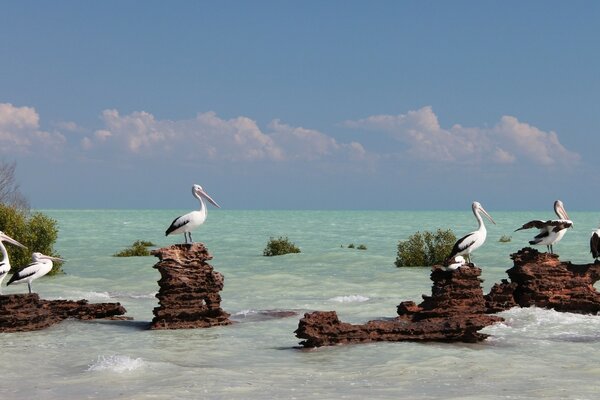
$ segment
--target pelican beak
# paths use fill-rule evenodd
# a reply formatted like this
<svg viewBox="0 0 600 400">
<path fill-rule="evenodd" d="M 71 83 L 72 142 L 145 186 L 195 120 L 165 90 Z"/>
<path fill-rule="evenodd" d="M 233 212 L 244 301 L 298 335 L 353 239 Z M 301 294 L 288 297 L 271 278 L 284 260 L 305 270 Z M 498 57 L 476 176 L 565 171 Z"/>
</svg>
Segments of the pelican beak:
<svg viewBox="0 0 600 400">
<path fill-rule="evenodd" d="M 13 239 L 4 233 L 2 232 L 0 232 L 0 240 L 4 241 L 5 242 L 10 243 L 17 246 L 23 248 L 27 248 L 24 245 Z"/>
<path fill-rule="evenodd" d="M 198 193 L 206 199 L 212 204 L 216 207 L 219 208 L 221 207 L 203 190 L 198 190 Z"/>
<path fill-rule="evenodd" d="M 570 219 L 567 213 L 562 204 L 559 204 L 557 207 L 557 209 L 559 213 L 560 214 L 562 219 L 570 220 Z"/>
<path fill-rule="evenodd" d="M 66 261 L 66 260 L 56 257 L 49 256 L 45 255 L 44 255 L 40 258 L 45 258 L 53 261 L 57 261 L 62 262 Z"/>
<path fill-rule="evenodd" d="M 491 217 L 483 207 L 480 208 L 480 209 L 485 216 L 494 224 L 496 224 L 492 217 Z"/>
</svg>

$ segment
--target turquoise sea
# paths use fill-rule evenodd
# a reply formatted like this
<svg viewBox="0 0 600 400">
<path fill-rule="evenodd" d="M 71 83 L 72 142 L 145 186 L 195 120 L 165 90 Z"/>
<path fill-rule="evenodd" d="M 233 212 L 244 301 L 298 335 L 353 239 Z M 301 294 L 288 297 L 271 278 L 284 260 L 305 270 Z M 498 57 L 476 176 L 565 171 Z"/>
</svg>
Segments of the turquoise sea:
<svg viewBox="0 0 600 400">
<path fill-rule="evenodd" d="M 67 274 L 35 280 L 33 287 L 44 299 L 88 299 L 93 302 L 122 302 L 134 321 L 67 321 L 43 331 L 0 335 L 2 350 L 0 399 L 368 399 L 596 399 L 600 377 L 600 318 L 536 309 L 513 309 L 501 314 L 507 322 L 484 329 L 492 337 L 479 344 L 415 343 L 381 343 L 300 350 L 294 332 L 303 313 L 312 310 L 336 310 L 342 320 L 355 323 L 395 315 L 396 306 L 405 299 L 420 302 L 421 294 L 430 294 L 429 268 L 395 268 L 396 244 L 416 231 L 452 228 L 459 237 L 477 228 L 472 212 L 336 211 L 231 211 L 210 209 L 206 223 L 194 233 L 194 240 L 204 242 L 214 257 L 211 264 L 226 277 L 222 306 L 238 322 L 234 325 L 207 329 L 167 331 L 146 331 L 156 300 L 158 273 L 153 267 L 156 257 L 116 258 L 111 255 L 141 238 L 165 246 L 181 241 L 184 236 L 164 237 L 164 231 L 173 218 L 190 210 L 44 210 L 59 223 L 60 234 L 56 249 L 68 262 L 63 267 Z M 534 218 L 546 219 L 554 216 L 551 209 L 545 212 L 490 212 L 498 225 L 488 224 L 488 241 L 472 257 L 483 270 L 484 291 L 506 276 L 504 271 L 512 266 L 509 255 L 526 245 L 533 232 L 512 232 L 523 223 Z M 562 260 L 590 263 L 589 237 L 600 221 L 600 213 L 569 212 L 575 226 L 555 248 Z M 262 257 L 262 251 L 270 236 L 287 236 L 301 248 L 302 253 L 277 257 Z M 259 310 L 297 310 L 297 317 L 267 320 L 256 318 Z M 26 285 L 2 287 L 4 293 L 26 292 Z M 367 251 L 345 248 L 350 243 L 367 245 Z M 499 243 L 501 235 L 513 236 L 510 243 Z"/>
</svg>

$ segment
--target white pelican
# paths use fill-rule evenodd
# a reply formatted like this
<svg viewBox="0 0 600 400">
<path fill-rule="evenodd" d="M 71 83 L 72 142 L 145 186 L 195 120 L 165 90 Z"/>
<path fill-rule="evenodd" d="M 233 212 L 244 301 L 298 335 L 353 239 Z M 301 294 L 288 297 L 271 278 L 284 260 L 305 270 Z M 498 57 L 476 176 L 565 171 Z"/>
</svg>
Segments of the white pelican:
<svg viewBox="0 0 600 400">
<path fill-rule="evenodd" d="M 482 213 L 493 223 L 495 223 L 491 216 L 487 213 L 480 203 L 476 201 L 472 203 L 472 210 L 478 222 L 478 229 L 459 239 L 455 244 L 448 258 L 449 260 L 457 256 L 466 256 L 467 261 L 471 263 L 470 255 L 473 251 L 481 246 L 486 241 L 487 232 L 480 213 Z"/>
<path fill-rule="evenodd" d="M 10 243 L 19 247 L 26 248 L 26 247 L 17 241 L 8 236 L 4 232 L 0 231 L 0 251 L 3 257 L 0 263 L 0 285 L 7 275 L 11 267 L 9 257 L 6 249 L 3 243 L 4 242 Z"/>
<path fill-rule="evenodd" d="M 221 208 L 204 190 L 200 185 L 194 184 L 192 188 L 192 195 L 200 201 L 200 211 L 194 211 L 176 218 L 171 224 L 164 234 L 167 236 L 172 233 L 176 234 L 183 233 L 184 235 L 185 243 L 188 243 L 188 234 L 190 243 L 193 243 L 191 232 L 205 222 L 207 215 L 207 208 L 202 198 L 205 198 L 216 207 Z"/>
<path fill-rule="evenodd" d="M 64 261 L 63 259 L 55 257 L 48 256 L 38 252 L 34 252 L 32 255 L 32 260 L 33 262 L 23 269 L 12 275 L 11 279 L 7 282 L 7 286 L 15 283 L 17 284 L 26 282 L 28 285 L 29 293 L 32 294 L 31 285 L 32 281 L 45 275 L 50 272 L 53 266 L 53 261 Z"/>
<path fill-rule="evenodd" d="M 598 259 L 600 256 L 600 228 L 593 231 L 592 235 L 590 239 L 590 250 L 594 259 Z"/>
<path fill-rule="evenodd" d="M 458 256 L 451 258 L 447 260 L 446 270 L 455 270 L 462 266 L 466 264 L 466 259 L 462 256 L 458 255 Z"/>
<path fill-rule="evenodd" d="M 533 220 L 528 222 L 521 227 L 515 230 L 515 232 L 520 230 L 534 228 L 539 229 L 539 233 L 535 236 L 533 240 L 529 241 L 529 244 L 534 245 L 546 245 L 549 252 L 553 254 L 553 245 L 562 239 L 568 228 L 572 227 L 573 223 L 569 218 L 563 204 L 559 199 L 554 202 L 554 210 L 559 219 L 557 220 Z"/>
</svg>

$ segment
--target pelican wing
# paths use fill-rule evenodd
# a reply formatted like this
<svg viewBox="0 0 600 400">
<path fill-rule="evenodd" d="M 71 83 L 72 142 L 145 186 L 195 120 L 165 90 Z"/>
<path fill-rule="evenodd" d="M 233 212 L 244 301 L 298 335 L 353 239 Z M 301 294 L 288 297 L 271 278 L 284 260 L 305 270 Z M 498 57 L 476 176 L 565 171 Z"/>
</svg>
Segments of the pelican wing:
<svg viewBox="0 0 600 400">
<path fill-rule="evenodd" d="M 23 269 L 13 274 L 10 279 L 7 283 L 7 285 L 9 285 L 14 282 L 21 280 L 33 275 L 37 272 L 38 268 L 38 263 L 32 263 Z"/>
<path fill-rule="evenodd" d="M 546 228 L 548 222 L 550 222 L 551 221 L 537 220 L 533 220 L 528 222 L 521 227 L 515 230 L 515 232 L 520 230 L 533 228 L 542 229 Z"/>
<path fill-rule="evenodd" d="M 594 232 L 591 237 L 590 240 L 590 250 L 594 258 L 596 258 L 600 257 L 600 235 L 596 232 Z"/>
<path fill-rule="evenodd" d="M 457 241 L 454 246 L 449 257 L 447 258 L 451 258 L 455 256 L 460 252 L 466 248 L 470 246 L 475 242 L 475 238 L 473 234 L 474 233 L 469 233 Z"/>
<path fill-rule="evenodd" d="M 558 232 L 564 229 L 571 228 L 573 225 L 572 221 L 568 220 L 553 220 L 551 221 L 547 221 L 548 223 L 548 228 L 553 227 L 551 230 L 554 232 Z"/>
<path fill-rule="evenodd" d="M 170 226 L 169 227 L 165 232 L 165 236 L 167 236 L 174 231 L 189 223 L 191 219 L 187 218 L 182 218 L 186 216 L 180 216 L 173 220 Z"/>
</svg>

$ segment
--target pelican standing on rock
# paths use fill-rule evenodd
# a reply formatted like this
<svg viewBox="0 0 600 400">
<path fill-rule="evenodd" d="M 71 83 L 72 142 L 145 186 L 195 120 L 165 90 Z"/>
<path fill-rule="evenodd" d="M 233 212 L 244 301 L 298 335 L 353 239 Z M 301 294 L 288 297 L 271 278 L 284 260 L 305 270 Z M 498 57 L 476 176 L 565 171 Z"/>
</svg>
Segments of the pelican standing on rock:
<svg viewBox="0 0 600 400">
<path fill-rule="evenodd" d="M 38 252 L 34 252 L 32 255 L 32 260 L 33 262 L 23 269 L 12 275 L 11 279 L 7 282 L 7 286 L 12 284 L 27 283 L 30 295 L 32 293 L 31 284 L 32 281 L 45 275 L 51 271 L 53 266 L 53 261 L 64 261 L 63 259 L 56 257 L 48 256 Z"/>
<path fill-rule="evenodd" d="M 194 184 L 192 188 L 192 193 L 195 198 L 199 200 L 200 204 L 200 211 L 194 211 L 176 218 L 165 232 L 165 237 L 173 233 L 176 234 L 183 233 L 184 235 L 185 243 L 188 243 L 188 234 L 189 236 L 189 242 L 193 243 L 191 232 L 205 222 L 207 215 L 207 209 L 205 204 L 203 198 L 207 199 L 211 203 L 217 208 L 221 208 L 204 190 L 200 185 Z"/>
<path fill-rule="evenodd" d="M 557 220 L 533 220 L 528 222 L 521 227 L 515 230 L 515 232 L 520 230 L 534 228 L 539 229 L 539 233 L 535 236 L 533 240 L 529 241 L 529 245 L 546 245 L 549 252 L 553 255 L 553 245 L 561 240 L 565 234 L 568 228 L 572 227 L 573 223 L 569 218 L 569 217 L 561 200 L 556 200 L 554 203 L 554 210 L 559 219 Z"/>
<path fill-rule="evenodd" d="M 478 222 L 478 229 L 459 239 L 455 244 L 450 254 L 447 259 L 449 263 L 454 263 L 457 261 L 453 257 L 460 256 L 465 256 L 469 263 L 471 262 L 470 255 L 473 251 L 481 246 L 486 241 L 487 232 L 480 213 L 483 213 L 491 222 L 495 224 L 494 220 L 492 218 L 482 206 L 480 203 L 476 201 L 472 203 L 472 210 Z"/>
<path fill-rule="evenodd" d="M 0 285 L 7 275 L 11 268 L 10 262 L 9 258 L 8 253 L 3 243 L 4 242 L 10 243 L 19 247 L 26 248 L 26 247 L 17 241 L 8 236 L 4 232 L 0 231 L 0 251 L 3 257 L 0 263 Z"/>
</svg>

